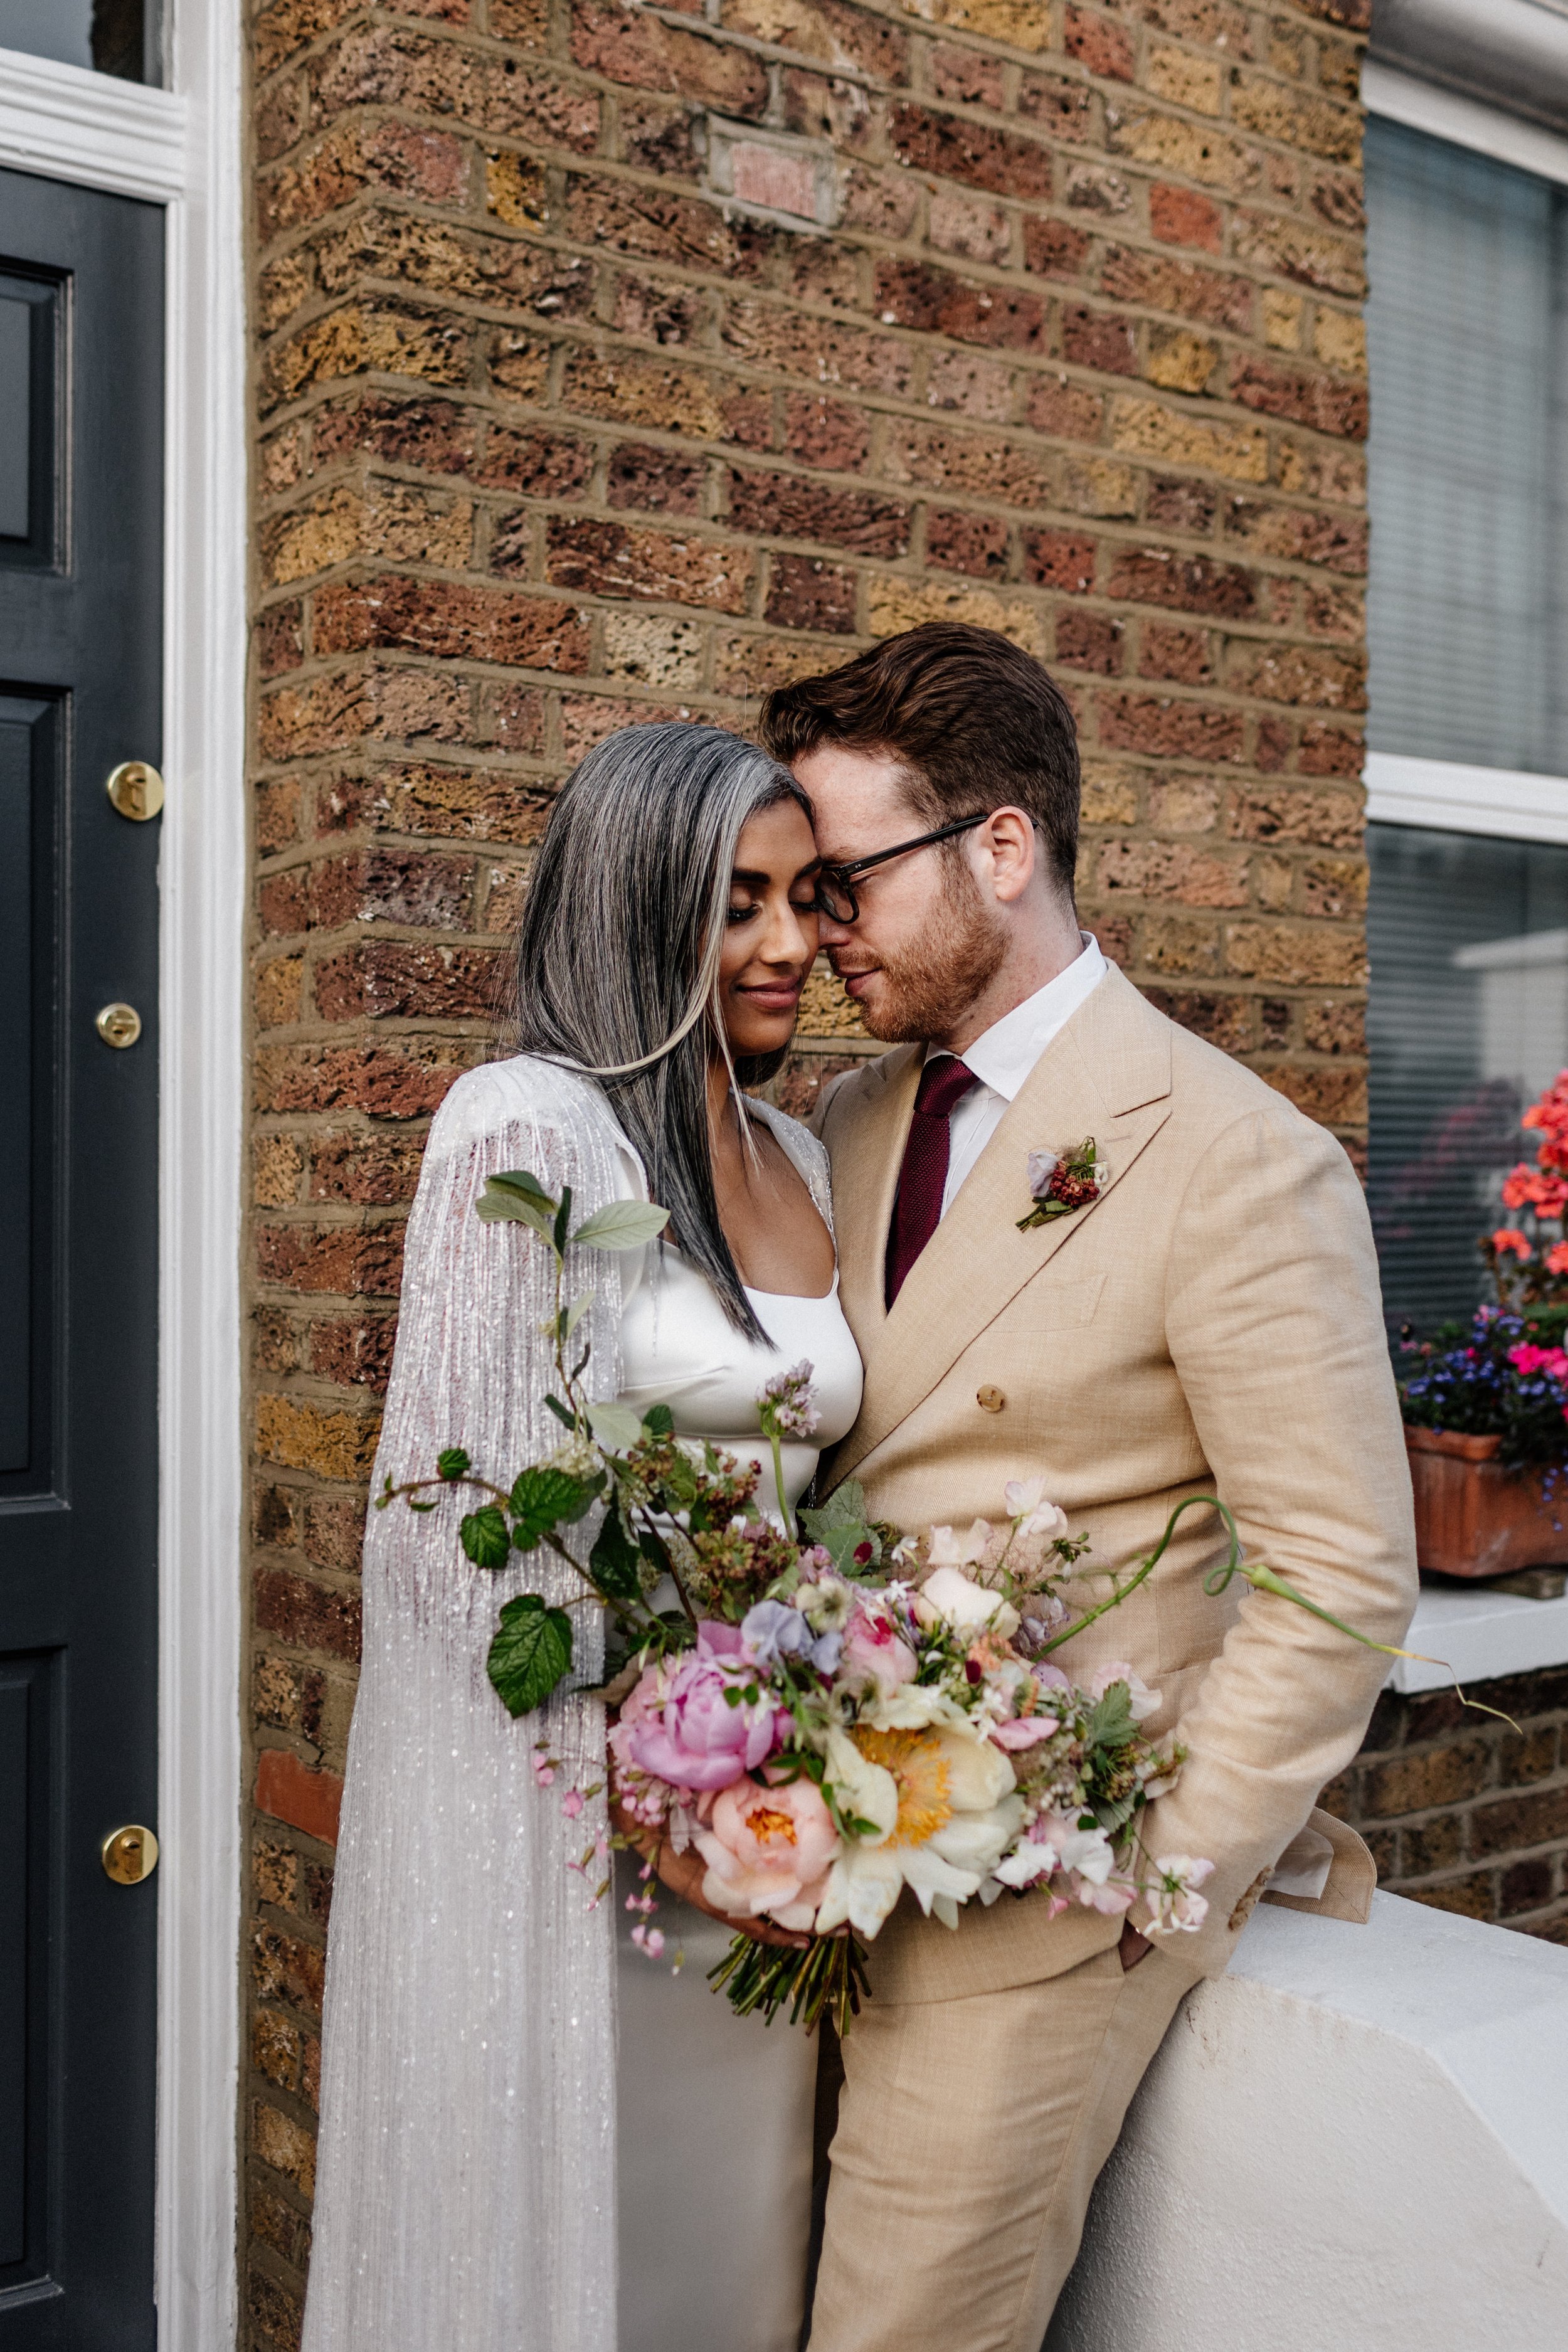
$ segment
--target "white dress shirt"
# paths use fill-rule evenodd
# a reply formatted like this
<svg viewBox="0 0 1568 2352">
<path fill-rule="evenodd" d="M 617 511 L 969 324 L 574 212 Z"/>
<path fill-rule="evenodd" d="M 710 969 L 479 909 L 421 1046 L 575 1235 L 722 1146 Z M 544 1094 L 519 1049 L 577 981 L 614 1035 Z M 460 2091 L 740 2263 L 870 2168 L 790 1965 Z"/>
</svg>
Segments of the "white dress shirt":
<svg viewBox="0 0 1568 2352">
<path fill-rule="evenodd" d="M 1005 1114 L 1047 1047 L 1100 982 L 1109 967 L 1094 936 L 1082 932 L 1083 950 L 1068 967 L 984 1032 L 960 1056 L 979 1081 L 956 1105 L 950 1115 L 950 1158 L 942 1211 L 943 1216 L 1000 1124 Z M 927 1059 L 942 1049 L 927 1048 Z"/>
</svg>

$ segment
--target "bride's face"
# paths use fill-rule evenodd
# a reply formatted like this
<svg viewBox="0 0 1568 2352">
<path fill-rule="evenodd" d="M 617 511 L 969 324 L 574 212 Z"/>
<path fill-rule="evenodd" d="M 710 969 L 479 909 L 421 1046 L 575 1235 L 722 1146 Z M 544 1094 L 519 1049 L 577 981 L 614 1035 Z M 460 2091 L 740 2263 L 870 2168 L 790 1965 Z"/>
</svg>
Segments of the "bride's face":
<svg viewBox="0 0 1568 2352">
<path fill-rule="evenodd" d="M 720 1002 L 730 1049 L 735 1056 L 766 1055 L 787 1045 L 794 1032 L 801 991 L 818 948 L 818 919 L 813 905 L 818 858 L 810 824 L 797 803 L 786 799 L 757 813 L 743 827 L 737 845 L 719 975 Z"/>
</svg>

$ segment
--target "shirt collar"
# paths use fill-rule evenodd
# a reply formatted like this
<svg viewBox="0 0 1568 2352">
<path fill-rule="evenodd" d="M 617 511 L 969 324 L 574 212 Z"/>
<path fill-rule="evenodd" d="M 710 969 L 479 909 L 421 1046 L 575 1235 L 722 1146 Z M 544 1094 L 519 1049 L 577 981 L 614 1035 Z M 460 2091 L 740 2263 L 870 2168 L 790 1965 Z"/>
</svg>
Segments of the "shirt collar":
<svg viewBox="0 0 1568 2352">
<path fill-rule="evenodd" d="M 1079 932 L 1083 944 L 1079 956 L 1052 980 L 994 1023 L 967 1047 L 961 1058 L 981 1082 L 1007 1102 L 1012 1102 L 1050 1042 L 1088 997 L 1107 971 L 1107 961 L 1093 935 Z"/>
</svg>

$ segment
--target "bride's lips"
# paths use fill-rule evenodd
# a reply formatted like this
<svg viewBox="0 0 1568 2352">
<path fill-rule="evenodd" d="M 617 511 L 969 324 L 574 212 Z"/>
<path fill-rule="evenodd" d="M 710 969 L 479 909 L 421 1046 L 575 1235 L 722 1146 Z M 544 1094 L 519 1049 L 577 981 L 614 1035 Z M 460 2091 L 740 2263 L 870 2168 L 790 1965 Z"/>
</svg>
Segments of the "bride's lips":
<svg viewBox="0 0 1568 2352">
<path fill-rule="evenodd" d="M 793 1013 L 797 1006 L 804 984 L 804 975 L 800 980 L 774 985 L 742 985 L 737 991 L 758 1009 L 766 1012 Z"/>
</svg>

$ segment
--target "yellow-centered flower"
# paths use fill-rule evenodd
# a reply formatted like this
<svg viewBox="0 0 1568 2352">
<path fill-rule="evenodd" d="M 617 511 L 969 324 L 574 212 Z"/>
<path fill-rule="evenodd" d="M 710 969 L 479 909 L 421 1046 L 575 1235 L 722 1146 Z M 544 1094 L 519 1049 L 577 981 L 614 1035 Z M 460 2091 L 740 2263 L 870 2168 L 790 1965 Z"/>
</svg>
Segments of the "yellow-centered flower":
<svg viewBox="0 0 1568 2352">
<path fill-rule="evenodd" d="M 889 1773 L 899 1794 L 896 1822 L 885 1843 L 889 1846 L 922 1845 L 952 1818 L 950 1769 L 939 1741 L 928 1732 L 899 1730 L 884 1731 L 858 1726 L 849 1735 L 866 1759 Z"/>
</svg>

